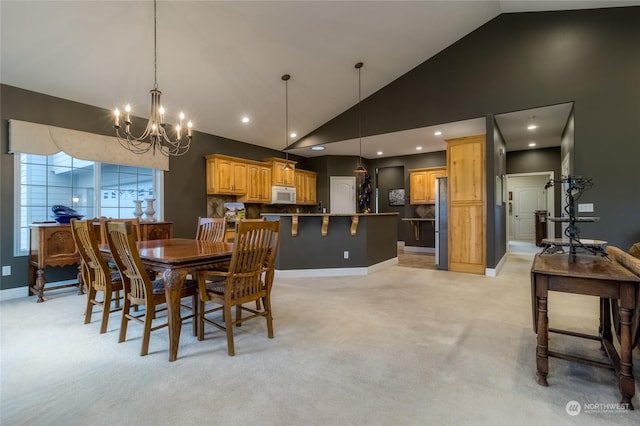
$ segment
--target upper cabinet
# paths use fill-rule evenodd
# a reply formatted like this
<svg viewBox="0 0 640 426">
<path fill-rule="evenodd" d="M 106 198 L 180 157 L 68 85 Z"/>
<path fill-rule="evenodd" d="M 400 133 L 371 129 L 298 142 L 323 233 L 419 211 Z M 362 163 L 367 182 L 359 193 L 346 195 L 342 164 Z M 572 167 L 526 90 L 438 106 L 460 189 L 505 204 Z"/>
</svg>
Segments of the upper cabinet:
<svg viewBox="0 0 640 426">
<path fill-rule="evenodd" d="M 296 204 L 302 204 L 313 205 L 317 204 L 317 194 L 316 190 L 317 180 L 317 173 L 304 170 L 295 170 L 294 176 L 296 192 Z"/>
<path fill-rule="evenodd" d="M 270 163 L 272 166 L 272 185 L 277 186 L 282 186 L 295 187 L 295 166 L 296 162 L 289 160 L 288 162 L 291 166 L 291 170 L 285 170 L 285 165 L 287 162 L 285 159 L 279 158 L 268 158 L 263 161 Z"/>
<path fill-rule="evenodd" d="M 247 194 L 238 198 L 238 202 L 268 203 L 270 201 L 271 197 L 272 168 L 268 165 L 263 163 L 247 163 Z"/>
<path fill-rule="evenodd" d="M 410 204 L 431 204 L 435 203 L 436 193 L 436 189 L 435 185 L 437 177 L 442 177 L 447 176 L 447 170 L 444 166 L 439 168 L 417 169 L 409 170 L 410 174 Z"/>
<path fill-rule="evenodd" d="M 216 154 L 206 156 L 206 168 L 207 190 L 208 194 L 244 195 L 247 191 L 247 163 L 234 158 Z"/>
</svg>

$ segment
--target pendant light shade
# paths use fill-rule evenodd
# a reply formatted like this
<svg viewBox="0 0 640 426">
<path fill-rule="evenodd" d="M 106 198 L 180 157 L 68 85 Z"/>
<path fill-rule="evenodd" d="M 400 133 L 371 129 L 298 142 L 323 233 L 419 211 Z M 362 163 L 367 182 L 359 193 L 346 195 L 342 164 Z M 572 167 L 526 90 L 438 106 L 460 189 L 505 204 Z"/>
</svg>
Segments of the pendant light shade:
<svg viewBox="0 0 640 426">
<path fill-rule="evenodd" d="M 281 78 L 285 83 L 285 151 L 286 159 L 285 164 L 283 169 L 287 171 L 293 170 L 293 168 L 290 164 L 288 160 L 288 142 L 289 138 L 288 117 L 288 80 L 292 77 L 288 74 L 284 74 Z"/>
<path fill-rule="evenodd" d="M 358 125 L 359 147 L 359 155 L 358 164 L 354 171 L 359 174 L 363 174 L 368 173 L 366 169 L 362 164 L 362 115 L 361 108 L 362 110 L 361 101 L 361 69 L 363 65 L 362 61 L 355 64 L 355 67 L 358 71 Z"/>
</svg>

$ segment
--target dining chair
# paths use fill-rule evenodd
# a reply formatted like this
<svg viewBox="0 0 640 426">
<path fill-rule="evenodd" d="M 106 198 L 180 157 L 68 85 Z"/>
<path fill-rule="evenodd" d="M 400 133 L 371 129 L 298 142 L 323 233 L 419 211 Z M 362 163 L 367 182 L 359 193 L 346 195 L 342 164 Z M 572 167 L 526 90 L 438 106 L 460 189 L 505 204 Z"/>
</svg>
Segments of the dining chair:
<svg viewBox="0 0 640 426">
<path fill-rule="evenodd" d="M 119 273 L 109 268 L 107 263 L 98 247 L 99 237 L 93 224 L 96 219 L 86 220 L 71 219 L 71 231 L 81 258 L 81 268 L 83 281 L 87 289 L 87 300 L 84 324 L 90 323 L 94 305 L 102 307 L 102 316 L 100 334 L 106 333 L 110 313 L 120 310 L 117 304 L 120 298 L 120 292 L 123 288 L 123 283 Z M 97 293 L 103 293 L 100 301 L 97 297 Z M 112 301 L 116 301 L 116 306 L 111 308 Z"/>
<path fill-rule="evenodd" d="M 204 340 L 204 322 L 226 331 L 228 352 L 229 356 L 235 356 L 233 336 L 233 326 L 240 326 L 242 322 L 261 316 L 266 318 L 268 337 L 274 338 L 270 296 L 273 279 L 275 260 L 279 242 L 280 221 L 246 221 L 240 220 L 237 225 L 237 234 L 228 271 L 206 270 L 197 272 L 199 297 L 198 316 L 198 340 Z M 263 309 L 243 306 L 245 303 L 262 300 Z M 218 311 L 222 311 L 222 321 L 206 316 Z M 219 305 L 207 311 L 205 307 L 208 302 Z M 231 310 L 232 306 L 236 306 L 236 318 L 232 319 Z M 242 318 L 242 311 L 250 312 L 250 316 Z"/>
<path fill-rule="evenodd" d="M 125 292 L 119 339 L 119 343 L 125 342 L 128 323 L 131 319 L 142 324 L 144 328 L 140 356 L 147 355 L 151 332 L 168 326 L 168 321 L 154 326 L 153 322 L 157 313 L 166 310 L 165 284 L 163 278 L 151 280 L 142 263 L 136 244 L 134 226 L 130 221 L 123 222 L 109 221 L 107 225 L 107 240 L 113 257 L 122 276 Z M 197 308 L 197 284 L 195 280 L 187 280 L 184 284 L 181 291 L 180 298 L 192 297 L 192 306 L 182 305 L 180 306 L 193 310 L 191 314 L 182 317 L 182 321 L 193 317 L 193 335 L 196 336 Z M 130 313 L 132 305 L 146 308 L 136 313 Z"/>
<path fill-rule="evenodd" d="M 142 236 L 141 227 L 139 218 L 108 218 L 103 216 L 99 218 L 99 225 L 102 243 L 105 244 L 107 243 L 107 222 L 131 222 L 134 230 L 134 236 L 135 241 L 142 241 Z"/>
<path fill-rule="evenodd" d="M 198 217 L 198 224 L 196 236 L 196 240 L 203 240 L 215 242 L 224 242 L 226 227 L 226 218 L 220 218 Z"/>
</svg>

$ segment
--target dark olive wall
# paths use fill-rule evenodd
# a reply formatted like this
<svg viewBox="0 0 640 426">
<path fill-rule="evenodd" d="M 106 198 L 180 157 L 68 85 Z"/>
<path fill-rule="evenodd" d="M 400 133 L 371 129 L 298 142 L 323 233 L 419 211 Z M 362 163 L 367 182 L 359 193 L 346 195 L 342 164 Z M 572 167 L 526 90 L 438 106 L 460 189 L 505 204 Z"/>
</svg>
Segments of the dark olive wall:
<svg viewBox="0 0 640 426">
<path fill-rule="evenodd" d="M 640 239 L 640 223 L 637 219 L 640 203 L 637 169 L 640 156 L 640 121 L 638 115 L 640 108 L 640 55 L 637 50 L 640 45 L 640 7 L 509 14 L 502 14 L 369 97 L 362 101 L 363 136 L 374 135 L 549 105 L 573 101 L 575 122 L 574 173 L 593 179 L 595 186 L 583 194 L 582 202 L 593 202 L 600 221 L 590 225 L 589 235 L 626 249 Z M 346 111 L 295 144 L 301 146 L 355 138 L 353 111 Z"/>
<path fill-rule="evenodd" d="M 33 92 L 5 85 L 0 85 L 1 142 L 0 163 L 1 167 L 0 192 L 0 265 L 13 267 L 11 276 L 1 277 L 0 290 L 25 286 L 27 281 L 27 256 L 13 257 L 14 195 L 14 156 L 8 153 L 8 119 L 15 119 L 111 136 L 113 135 L 111 111 Z M 216 153 L 257 160 L 270 157 L 283 157 L 281 152 L 264 148 L 211 135 L 195 132 L 193 142 L 188 153 L 183 156 L 170 159 L 170 171 L 164 173 L 164 220 L 174 221 L 174 237 L 192 237 L 197 216 L 207 216 L 206 203 L 206 178 L 205 155 Z M 78 270 L 74 267 L 66 268 L 49 268 L 45 271 L 47 282 L 75 278 Z M 306 167 L 305 158 L 290 155 L 291 159 L 298 161 L 301 167 Z M 136 118 L 134 122 L 142 126 L 146 124 L 142 120 Z"/>
</svg>

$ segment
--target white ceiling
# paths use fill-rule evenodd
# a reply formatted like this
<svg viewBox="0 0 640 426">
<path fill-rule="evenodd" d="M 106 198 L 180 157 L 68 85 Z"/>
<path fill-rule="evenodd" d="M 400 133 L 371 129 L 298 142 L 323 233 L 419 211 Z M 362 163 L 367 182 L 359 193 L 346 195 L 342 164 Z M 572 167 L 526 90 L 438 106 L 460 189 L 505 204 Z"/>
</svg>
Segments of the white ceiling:
<svg viewBox="0 0 640 426">
<path fill-rule="evenodd" d="M 503 12 L 639 5 L 640 1 L 274 1 L 183 1 L 160 1 L 158 5 L 158 28 L 157 77 L 168 117 L 176 117 L 181 107 L 192 121 L 196 130 L 275 149 L 285 148 L 285 91 L 281 75 L 289 73 L 289 129 L 298 133 L 297 140 L 357 103 L 357 73 L 353 64 L 362 60 L 362 98 L 367 97 L 467 34 Z M 153 88 L 153 6 L 151 1 L 21 1 L 1 0 L 0 5 L 1 33 L 1 83 L 109 109 L 131 103 L 135 115 L 147 117 L 150 104 L 149 90 Z M 385 156 L 417 153 L 415 146 L 419 143 L 425 146 L 423 152 L 443 149 L 442 140 L 433 137 L 436 127 L 405 132 L 401 135 L 380 135 L 363 139 L 363 156 L 374 159 L 380 143 Z M 447 138 L 484 132 L 483 119 L 437 126 Z M 358 154 L 358 140 L 331 144 L 335 152 L 324 151 L 321 155 Z M 308 149 L 296 153 L 307 157 L 313 155 Z M 244 115 L 251 117 L 250 124 L 240 123 Z"/>
</svg>

